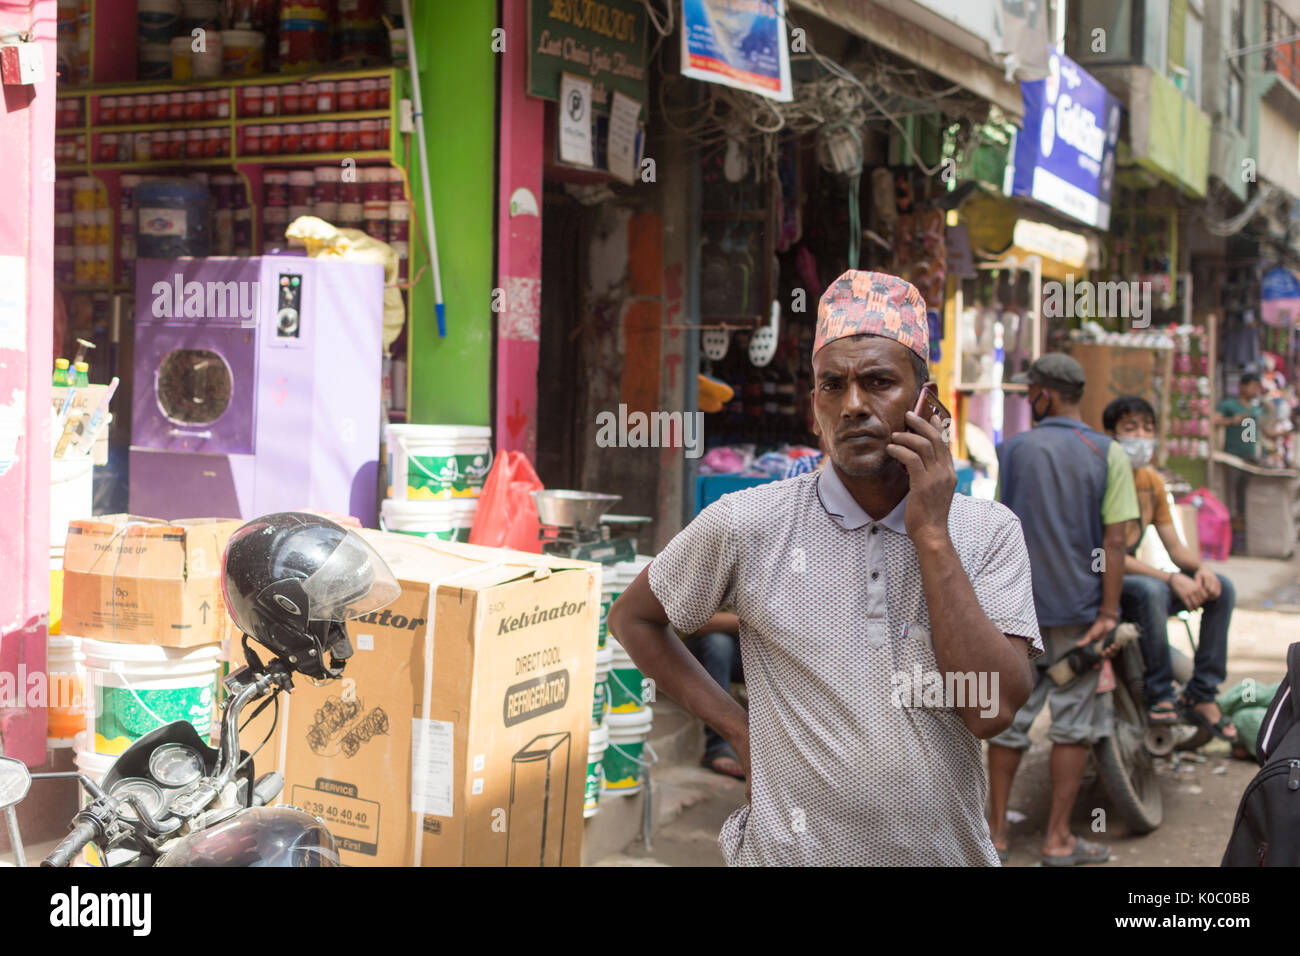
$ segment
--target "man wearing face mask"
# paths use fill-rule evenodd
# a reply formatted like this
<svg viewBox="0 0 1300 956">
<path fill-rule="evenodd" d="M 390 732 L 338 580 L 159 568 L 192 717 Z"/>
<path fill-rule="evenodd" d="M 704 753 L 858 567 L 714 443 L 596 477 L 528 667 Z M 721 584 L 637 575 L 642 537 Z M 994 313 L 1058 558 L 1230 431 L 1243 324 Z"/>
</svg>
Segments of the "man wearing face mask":
<svg viewBox="0 0 1300 956">
<path fill-rule="evenodd" d="M 1045 670 L 1077 646 L 1104 639 L 1118 625 L 1126 525 L 1139 517 L 1131 468 L 1121 446 L 1083 423 L 1079 406 L 1085 383 L 1084 370 L 1075 359 L 1060 353 L 1047 353 L 1034 362 L 1026 377 L 1035 428 L 1012 437 L 999 448 L 1000 498 L 1021 520 L 1031 565 L 1034 605 L 1046 647 L 1033 689 L 1008 730 L 989 740 L 989 825 L 995 847 L 1005 855 L 1008 840 L 1007 803 L 1020 758 L 1029 745 L 1029 727 L 1047 702 L 1051 710 L 1051 806 L 1040 859 L 1045 866 L 1059 866 L 1105 862 L 1110 849 L 1070 833 L 1069 822 L 1092 744 L 1112 733 L 1113 713 L 1109 694 L 1097 692 L 1101 670 L 1093 669 L 1058 687 Z"/>
<path fill-rule="evenodd" d="M 1129 531 L 1121 605 L 1124 619 L 1139 624 L 1145 669 L 1145 688 L 1151 724 L 1176 723 L 1180 714 L 1209 733 L 1234 744 L 1238 741 L 1236 729 L 1215 702 L 1219 686 L 1226 677 L 1227 637 L 1236 594 L 1231 581 L 1207 568 L 1177 537 L 1163 479 L 1149 464 L 1156 446 L 1155 411 L 1147 401 L 1137 396 L 1122 396 L 1109 403 L 1103 413 L 1103 428 L 1124 448 L 1132 465 L 1141 515 L 1137 526 Z M 1166 619 L 1181 610 L 1203 609 L 1193 675 L 1180 702 L 1175 700 Z M 1134 554 L 1148 525 L 1152 525 L 1179 572 L 1166 572 L 1138 560 Z"/>
</svg>

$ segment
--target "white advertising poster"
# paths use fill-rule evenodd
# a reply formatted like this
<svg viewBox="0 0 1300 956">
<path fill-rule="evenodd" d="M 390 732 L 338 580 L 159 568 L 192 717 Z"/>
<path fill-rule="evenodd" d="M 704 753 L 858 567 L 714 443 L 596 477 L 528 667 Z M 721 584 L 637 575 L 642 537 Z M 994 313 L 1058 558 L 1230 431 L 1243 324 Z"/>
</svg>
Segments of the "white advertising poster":
<svg viewBox="0 0 1300 956">
<path fill-rule="evenodd" d="M 682 0 L 682 74 L 687 77 L 730 86 L 783 102 L 792 100 L 792 91 L 784 0 Z"/>
<path fill-rule="evenodd" d="M 593 81 L 564 72 L 561 81 L 558 107 L 559 119 L 558 149 L 560 162 L 590 167 L 594 166 L 592 114 Z"/>
<path fill-rule="evenodd" d="M 625 95 L 618 91 L 614 91 L 609 124 L 607 159 L 609 172 L 623 183 L 632 184 L 635 180 L 638 160 L 637 145 L 638 121 L 642 107 L 640 102 Z"/>
</svg>

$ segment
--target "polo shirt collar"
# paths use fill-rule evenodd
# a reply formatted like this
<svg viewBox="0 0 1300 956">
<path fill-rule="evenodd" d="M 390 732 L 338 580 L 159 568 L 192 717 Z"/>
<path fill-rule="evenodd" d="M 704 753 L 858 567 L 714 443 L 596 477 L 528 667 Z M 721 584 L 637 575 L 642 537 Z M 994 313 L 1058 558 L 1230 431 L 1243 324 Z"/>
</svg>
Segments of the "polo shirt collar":
<svg viewBox="0 0 1300 956">
<path fill-rule="evenodd" d="M 818 474 L 818 496 L 826 512 L 847 530 L 855 530 L 873 522 L 872 518 L 857 502 L 838 476 L 832 464 L 828 461 Z M 905 519 L 905 508 L 907 500 L 907 494 L 895 508 L 878 523 L 899 534 L 906 534 Z"/>
</svg>

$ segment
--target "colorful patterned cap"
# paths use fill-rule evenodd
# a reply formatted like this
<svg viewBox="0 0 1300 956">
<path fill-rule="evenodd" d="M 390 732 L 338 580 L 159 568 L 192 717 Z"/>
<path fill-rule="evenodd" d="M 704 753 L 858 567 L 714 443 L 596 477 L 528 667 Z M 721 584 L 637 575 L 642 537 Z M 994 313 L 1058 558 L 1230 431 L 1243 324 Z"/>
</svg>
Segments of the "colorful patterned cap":
<svg viewBox="0 0 1300 956">
<path fill-rule="evenodd" d="M 837 339 L 863 334 L 872 334 L 892 338 L 928 361 L 929 335 L 925 303 L 916 287 L 901 278 L 883 273 L 854 270 L 848 270 L 833 282 L 820 299 L 813 354 Z"/>
</svg>

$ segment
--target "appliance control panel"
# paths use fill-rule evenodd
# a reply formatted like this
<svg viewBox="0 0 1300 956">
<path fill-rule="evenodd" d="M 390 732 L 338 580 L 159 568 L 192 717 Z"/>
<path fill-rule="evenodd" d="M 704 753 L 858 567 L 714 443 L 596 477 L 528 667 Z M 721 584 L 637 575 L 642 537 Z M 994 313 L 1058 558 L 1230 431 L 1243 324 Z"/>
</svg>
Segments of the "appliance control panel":
<svg viewBox="0 0 1300 956">
<path fill-rule="evenodd" d="M 276 337 L 280 339 L 289 338 L 296 339 L 301 337 L 302 286 L 303 278 L 301 274 L 281 273 L 278 278 L 276 308 Z"/>
</svg>

